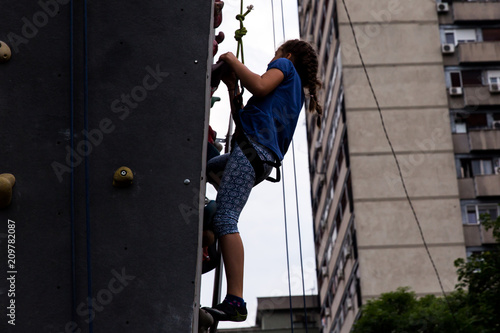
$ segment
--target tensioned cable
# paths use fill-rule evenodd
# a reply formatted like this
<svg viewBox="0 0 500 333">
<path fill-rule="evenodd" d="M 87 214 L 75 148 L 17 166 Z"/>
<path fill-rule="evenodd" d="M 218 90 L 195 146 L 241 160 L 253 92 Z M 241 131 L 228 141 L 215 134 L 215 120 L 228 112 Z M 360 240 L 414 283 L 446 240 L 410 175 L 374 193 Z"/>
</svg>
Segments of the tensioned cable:
<svg viewBox="0 0 500 333">
<path fill-rule="evenodd" d="M 301 273 L 303 297 L 304 310 L 305 320 L 306 333 L 308 332 L 307 306 L 306 301 L 305 281 L 304 274 L 303 253 L 302 244 L 300 216 L 299 203 L 298 192 L 297 177 L 296 164 L 295 153 L 294 140 L 292 140 L 292 153 L 293 159 L 294 181 L 295 187 L 296 205 L 296 209 L 298 229 L 298 235 L 299 245 L 300 259 Z"/>
<path fill-rule="evenodd" d="M 366 78 L 377 107 L 385 137 L 389 145 L 397 167 L 406 198 L 409 204 L 414 217 L 414 219 L 418 227 L 422 241 L 437 278 L 440 288 L 456 326 L 461 331 L 455 316 L 445 292 L 440 276 L 424 236 L 422 228 L 411 199 L 408 192 L 406 185 L 399 162 L 386 128 L 380 105 L 377 97 L 374 91 L 374 89 L 358 44 L 357 36 L 348 10 L 346 5 L 345 0 L 342 0 L 343 6 L 346 12 L 347 16 L 353 35 L 355 44 Z"/>
<path fill-rule="evenodd" d="M 285 235 L 286 250 L 287 268 L 288 277 L 289 299 L 290 314 L 291 328 L 291 332 L 294 332 L 293 317 L 293 312 L 291 284 L 290 262 L 289 255 L 288 229 L 287 224 L 286 200 L 285 189 L 285 180 L 284 169 L 282 165 L 281 169 L 282 177 L 283 202 L 284 213 Z"/>
<path fill-rule="evenodd" d="M 76 323 L 76 266 L 75 227 L 75 206 L 74 183 L 74 1 L 71 0 L 70 5 L 70 142 L 71 148 L 70 167 L 71 171 L 70 176 L 70 223 L 71 245 L 71 267 L 72 309 L 72 321 Z"/>
<path fill-rule="evenodd" d="M 287 272 L 289 295 L 289 301 L 290 317 L 291 331 L 294 332 L 293 317 L 293 310 L 291 284 L 290 262 L 289 255 L 288 233 L 287 218 L 286 206 L 285 181 L 285 177 L 284 168 L 282 164 L 281 168 L 282 180 L 283 206 L 284 216 L 285 236 L 286 254 L 287 268 Z M 274 49 L 276 52 L 276 44 L 275 25 L 274 2 L 274 0 L 271 0 L 272 14 L 273 35 Z M 283 32 L 284 35 L 284 29 Z"/>
<path fill-rule="evenodd" d="M 305 317 L 305 324 L 306 332 L 308 332 L 307 315 L 307 309 L 306 302 L 303 257 L 301 236 L 300 219 L 300 215 L 298 193 L 295 153 L 294 141 L 292 138 L 293 165 L 294 167 L 294 177 L 296 206 L 298 226 L 299 249 L 300 253 L 300 260 L 303 296 L 304 311 Z M 281 169 L 283 181 L 282 179 L 284 212 L 285 224 L 286 250 L 288 275 L 289 291 L 290 313 L 292 331 L 293 333 L 293 307 L 292 303 L 290 270 L 288 236 L 287 217 L 286 208 L 285 181 L 284 168 L 282 165 Z M 280 1 L 281 9 L 281 15 L 282 27 L 283 41 L 286 40 L 283 0 Z M 276 49 L 275 21 L 274 6 L 274 0 L 271 1 L 272 10 L 273 32 L 274 49 Z"/>
<path fill-rule="evenodd" d="M 85 186 L 86 208 L 86 230 L 87 252 L 87 269 L 88 291 L 89 328 L 89 332 L 93 333 L 93 322 L 91 316 L 93 312 L 92 307 L 92 286 L 91 253 L 91 238 L 90 215 L 90 197 L 89 164 L 89 144 L 88 131 L 89 127 L 88 110 L 88 88 L 89 84 L 88 79 L 88 15 L 87 0 L 84 0 L 83 4 L 84 8 L 84 84 L 84 119 L 85 141 L 85 145 L 87 150 L 85 156 Z"/>
</svg>

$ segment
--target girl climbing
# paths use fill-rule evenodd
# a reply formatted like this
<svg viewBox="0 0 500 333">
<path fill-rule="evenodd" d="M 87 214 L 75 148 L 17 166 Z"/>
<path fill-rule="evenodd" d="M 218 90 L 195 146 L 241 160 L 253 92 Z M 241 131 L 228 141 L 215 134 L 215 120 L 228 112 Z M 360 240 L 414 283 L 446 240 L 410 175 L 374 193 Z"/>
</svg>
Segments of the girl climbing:
<svg viewBox="0 0 500 333">
<path fill-rule="evenodd" d="M 219 61 L 225 62 L 232 71 L 230 75 L 226 75 L 223 79 L 228 88 L 232 106 L 236 95 L 235 88 L 237 84 L 235 77 L 238 77 L 242 85 L 253 94 L 244 108 L 238 106 L 231 108 L 237 127 L 233 138 L 234 142 L 231 153 L 215 157 L 208 162 L 207 171 L 209 180 L 218 190 L 216 201 L 217 210 L 213 220 L 215 234 L 218 238 L 225 266 L 227 282 L 227 295 L 223 302 L 212 308 L 203 308 L 219 321 L 245 321 L 247 316 L 246 304 L 243 299 L 244 248 L 237 227 L 238 219 L 253 187 L 268 177 L 273 168 L 274 162 L 280 162 L 287 151 L 295 130 L 299 115 L 305 99 L 304 88 L 310 95 L 309 110 L 321 114 L 322 109 L 317 100 L 316 89 L 321 85 L 317 78 L 318 61 L 316 52 L 309 43 L 298 40 L 291 40 L 284 43 L 276 52 L 265 73 L 261 76 L 252 72 L 230 52 L 221 55 Z"/>
</svg>

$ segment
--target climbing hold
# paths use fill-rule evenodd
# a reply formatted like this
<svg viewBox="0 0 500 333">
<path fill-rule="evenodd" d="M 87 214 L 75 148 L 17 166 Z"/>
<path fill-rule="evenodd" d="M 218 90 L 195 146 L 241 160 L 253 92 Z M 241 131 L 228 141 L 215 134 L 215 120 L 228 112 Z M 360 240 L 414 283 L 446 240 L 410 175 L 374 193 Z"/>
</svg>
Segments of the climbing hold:
<svg viewBox="0 0 500 333">
<path fill-rule="evenodd" d="M 202 309 L 200 309 L 199 314 L 199 333 L 207 333 L 209 328 L 214 324 L 214 320 L 212 316 L 209 313 Z"/>
<path fill-rule="evenodd" d="M 215 40 L 213 42 L 213 56 L 215 56 L 217 54 L 218 50 L 218 45 L 223 42 L 223 41 L 225 37 L 224 33 L 221 31 L 216 37 L 215 35 Z"/>
<path fill-rule="evenodd" d="M 213 107 L 215 103 L 221 101 L 221 98 L 219 97 L 213 96 L 211 99 L 211 107 Z"/>
<path fill-rule="evenodd" d="M 11 51 L 10 47 L 5 43 L 6 42 L 0 41 L 0 63 L 3 63 L 9 61 L 11 57 Z"/>
<path fill-rule="evenodd" d="M 212 245 L 215 241 L 215 236 L 213 230 L 213 219 L 215 215 L 217 206 L 215 201 L 211 200 L 204 208 L 204 213 L 203 232 L 202 247 L 208 247 Z"/>
<path fill-rule="evenodd" d="M 203 231 L 202 242 L 202 247 L 208 247 L 212 245 L 215 241 L 215 236 L 213 231 L 211 230 L 205 230 Z"/>
<path fill-rule="evenodd" d="M 217 0 L 215 1 L 214 10 L 214 28 L 215 28 L 219 27 L 222 22 L 222 10 L 224 6 L 224 2 L 219 0 Z"/>
<path fill-rule="evenodd" d="M 211 85 L 213 92 L 216 90 L 219 85 L 221 80 L 224 75 L 231 71 L 231 68 L 223 61 L 219 61 L 219 62 L 213 65 L 212 64 L 211 77 Z"/>
<path fill-rule="evenodd" d="M 3 209 L 7 207 L 11 204 L 12 198 L 12 189 L 15 183 L 15 177 L 11 174 L 6 174 L 0 174 L 0 209 Z"/>
<path fill-rule="evenodd" d="M 218 42 L 215 40 L 213 40 L 213 56 L 215 56 L 217 54 L 218 50 Z"/>
<path fill-rule="evenodd" d="M 113 186 L 118 187 L 127 187 L 133 184 L 133 173 L 131 169 L 127 167 L 123 166 L 122 166 L 115 171 L 113 178 Z"/>
<path fill-rule="evenodd" d="M 225 38 L 225 35 L 221 30 L 216 37 L 215 35 L 215 39 L 217 42 L 219 44 L 223 42 Z"/>
</svg>

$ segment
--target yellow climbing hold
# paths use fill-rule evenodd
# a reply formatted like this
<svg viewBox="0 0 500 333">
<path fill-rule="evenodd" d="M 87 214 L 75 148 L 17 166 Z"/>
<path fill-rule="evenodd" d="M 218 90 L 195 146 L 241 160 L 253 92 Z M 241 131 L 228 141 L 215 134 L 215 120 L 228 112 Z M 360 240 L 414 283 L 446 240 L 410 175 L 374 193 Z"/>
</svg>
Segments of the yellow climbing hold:
<svg viewBox="0 0 500 333">
<path fill-rule="evenodd" d="M 0 63 L 3 63 L 9 61 L 11 57 L 11 51 L 10 47 L 5 43 L 6 42 L 0 41 Z"/>
<path fill-rule="evenodd" d="M 12 189 L 15 184 L 15 177 L 11 174 L 6 173 L 4 174 L 0 174 L 0 209 L 3 209 L 7 207 L 11 204 L 12 198 Z"/>
<path fill-rule="evenodd" d="M 127 167 L 123 166 L 122 166 L 115 171 L 113 178 L 113 186 L 118 187 L 127 187 L 133 184 L 133 173 L 131 169 Z"/>
</svg>

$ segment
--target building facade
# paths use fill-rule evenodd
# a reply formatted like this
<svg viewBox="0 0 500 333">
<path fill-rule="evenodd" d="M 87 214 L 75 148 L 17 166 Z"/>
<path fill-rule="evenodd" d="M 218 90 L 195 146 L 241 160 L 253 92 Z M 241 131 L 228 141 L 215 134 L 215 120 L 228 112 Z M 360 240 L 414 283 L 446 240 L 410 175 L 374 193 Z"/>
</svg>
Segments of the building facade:
<svg viewBox="0 0 500 333">
<path fill-rule="evenodd" d="M 236 332 L 262 332 L 287 333 L 291 331 L 292 322 L 293 320 L 293 332 L 302 333 L 308 332 L 313 333 L 319 333 L 321 328 L 321 323 L 319 311 L 318 299 L 318 295 L 305 296 L 305 308 L 304 305 L 304 300 L 303 296 L 292 296 L 291 299 L 287 296 L 279 297 L 262 297 L 258 298 L 258 302 L 256 324 L 254 327 L 250 327 L 229 329 L 221 329 L 217 331 L 223 333 Z"/>
<path fill-rule="evenodd" d="M 457 278 L 453 260 L 484 248 L 494 240 L 480 226 L 479 217 L 482 212 L 497 217 L 500 199 L 500 88 L 500 25 L 494 19 L 500 17 L 500 3 L 496 1 L 452 1 L 440 3 L 430 0 L 345 0 L 363 59 L 381 110 L 380 114 L 355 45 L 351 26 L 342 0 L 298 0 L 301 36 L 318 47 L 320 67 L 320 78 L 324 84 L 321 98 L 324 108 L 321 126 L 316 126 L 316 115 L 308 115 L 308 131 L 312 204 L 313 208 L 322 332 L 327 333 L 349 332 L 365 301 L 402 286 L 409 286 L 419 295 L 436 294 L 453 291 Z M 420 228 L 415 218 L 400 177 L 392 149 L 396 155 Z"/>
</svg>

